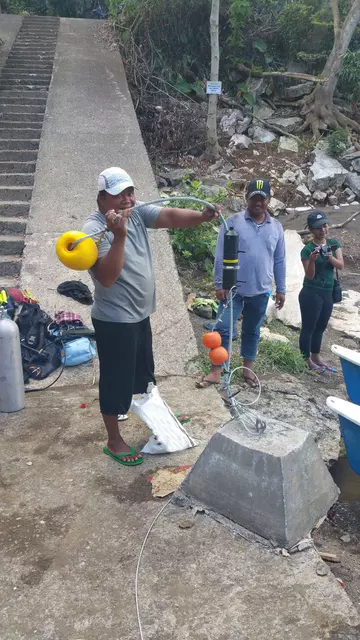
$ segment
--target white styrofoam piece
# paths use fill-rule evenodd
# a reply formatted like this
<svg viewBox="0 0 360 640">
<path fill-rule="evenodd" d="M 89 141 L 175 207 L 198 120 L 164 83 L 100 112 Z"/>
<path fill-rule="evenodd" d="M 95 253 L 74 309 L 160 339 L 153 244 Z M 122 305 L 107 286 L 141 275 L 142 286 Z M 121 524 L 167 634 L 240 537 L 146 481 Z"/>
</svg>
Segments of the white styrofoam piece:
<svg viewBox="0 0 360 640">
<path fill-rule="evenodd" d="M 352 349 L 347 348 L 337 345 L 332 345 L 331 350 L 334 354 L 341 358 L 350 362 L 360 367 L 360 352 Z"/>
<path fill-rule="evenodd" d="M 356 425 L 360 426 L 360 406 L 345 400 L 333 396 L 327 397 L 326 403 L 329 409 L 330 409 L 339 415 L 347 419 Z"/>
</svg>

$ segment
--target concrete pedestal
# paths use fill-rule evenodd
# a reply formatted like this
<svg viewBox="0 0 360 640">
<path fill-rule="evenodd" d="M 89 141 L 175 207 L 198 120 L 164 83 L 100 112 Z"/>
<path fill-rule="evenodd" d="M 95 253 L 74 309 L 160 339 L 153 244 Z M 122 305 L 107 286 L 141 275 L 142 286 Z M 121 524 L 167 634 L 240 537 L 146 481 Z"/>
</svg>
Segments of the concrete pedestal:
<svg viewBox="0 0 360 640">
<path fill-rule="evenodd" d="M 267 430 L 260 436 L 250 435 L 236 419 L 223 426 L 211 439 L 182 485 L 181 489 L 188 496 L 212 510 L 281 547 L 289 548 L 306 536 L 337 499 L 339 493 L 311 435 L 304 431 L 284 423 L 267 420 Z"/>
</svg>

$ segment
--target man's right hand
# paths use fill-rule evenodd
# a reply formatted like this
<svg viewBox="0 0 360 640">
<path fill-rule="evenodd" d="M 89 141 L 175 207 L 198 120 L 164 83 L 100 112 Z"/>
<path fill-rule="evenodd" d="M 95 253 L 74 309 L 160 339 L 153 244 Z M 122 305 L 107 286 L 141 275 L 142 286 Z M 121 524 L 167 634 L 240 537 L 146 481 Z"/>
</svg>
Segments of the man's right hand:
<svg viewBox="0 0 360 640">
<path fill-rule="evenodd" d="M 216 298 L 221 302 L 226 300 L 227 298 L 227 291 L 223 289 L 219 289 L 221 290 L 216 290 Z"/>
<path fill-rule="evenodd" d="M 121 213 L 118 213 L 113 210 L 109 210 L 105 215 L 106 224 L 109 231 L 113 233 L 114 237 L 125 238 L 127 233 L 127 217 Z"/>
</svg>

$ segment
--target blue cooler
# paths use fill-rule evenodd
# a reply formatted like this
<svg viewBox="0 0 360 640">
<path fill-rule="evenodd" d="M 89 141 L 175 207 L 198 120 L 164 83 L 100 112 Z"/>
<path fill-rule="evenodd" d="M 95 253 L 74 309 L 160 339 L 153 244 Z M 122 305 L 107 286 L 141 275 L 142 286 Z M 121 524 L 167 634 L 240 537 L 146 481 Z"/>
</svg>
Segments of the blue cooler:
<svg viewBox="0 0 360 640">
<path fill-rule="evenodd" d="M 360 406 L 360 352 L 333 344 L 331 351 L 340 358 L 343 373 L 347 391 L 349 397 L 352 402 Z"/>
<path fill-rule="evenodd" d="M 360 475 L 360 406 L 357 405 L 345 400 L 331 396 L 327 398 L 326 405 L 338 415 L 347 456 L 349 463 L 354 472 Z"/>
</svg>

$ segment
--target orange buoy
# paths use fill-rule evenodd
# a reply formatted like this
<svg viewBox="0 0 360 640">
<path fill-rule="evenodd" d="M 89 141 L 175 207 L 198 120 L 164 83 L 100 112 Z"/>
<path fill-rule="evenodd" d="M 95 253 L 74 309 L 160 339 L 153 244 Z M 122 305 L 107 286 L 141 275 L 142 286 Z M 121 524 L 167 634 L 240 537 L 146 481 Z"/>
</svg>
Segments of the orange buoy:
<svg viewBox="0 0 360 640">
<path fill-rule="evenodd" d="M 214 365 L 220 365 L 224 363 L 228 360 L 228 352 L 225 348 L 220 346 L 210 350 L 209 355 L 209 357 L 211 361 Z"/>
<path fill-rule="evenodd" d="M 221 336 L 217 331 L 213 331 L 211 332 L 205 333 L 202 338 L 203 345 L 209 349 L 214 349 L 221 346 L 221 340 L 222 342 Z"/>
<path fill-rule="evenodd" d="M 95 241 L 91 238 L 87 238 L 73 248 L 71 247 L 75 241 L 87 235 L 85 233 L 77 231 L 69 231 L 60 236 L 56 244 L 56 254 L 60 261 L 68 268 L 76 270 L 88 270 L 94 265 L 98 257 L 98 249 Z"/>
</svg>

